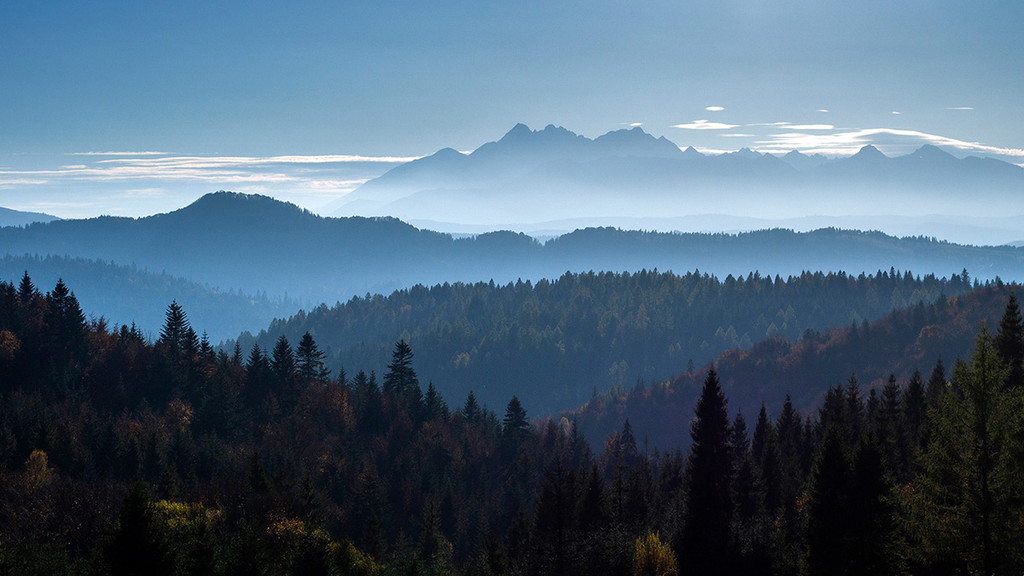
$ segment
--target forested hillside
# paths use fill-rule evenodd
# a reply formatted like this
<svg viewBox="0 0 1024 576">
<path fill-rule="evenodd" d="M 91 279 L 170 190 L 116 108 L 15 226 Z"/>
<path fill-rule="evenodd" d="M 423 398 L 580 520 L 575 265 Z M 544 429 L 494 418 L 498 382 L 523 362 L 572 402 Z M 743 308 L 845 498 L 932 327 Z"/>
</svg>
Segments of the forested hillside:
<svg viewBox="0 0 1024 576">
<path fill-rule="evenodd" d="M 396 575 L 401 574 L 734 574 L 1014 574 L 1024 568 L 1024 437 L 1024 326 L 1016 301 L 1009 297 L 997 326 L 978 330 L 971 355 L 949 371 L 888 383 L 874 396 L 853 382 L 830 389 L 819 410 L 806 417 L 786 400 L 777 414 L 764 410 L 749 421 L 732 410 L 713 369 L 704 374 L 696 410 L 678 415 L 690 424 L 675 450 L 649 451 L 626 420 L 596 449 L 590 448 L 571 419 L 530 421 L 529 405 L 511 396 L 499 414 L 482 408 L 474 396 L 444 398 L 429 384 L 424 393 L 412 348 L 399 340 L 382 375 L 329 372 L 314 337 L 306 333 L 294 347 L 282 338 L 269 355 L 216 352 L 196 335 L 180 305 L 169 305 L 160 337 L 151 343 L 129 328 L 86 322 L 74 294 L 61 281 L 43 295 L 27 277 L 17 285 L 0 281 L 0 574 Z M 860 335 L 885 348 L 887 334 L 880 329 Z M 973 316 L 951 315 L 953 323 Z"/>
<path fill-rule="evenodd" d="M 857 381 L 866 395 L 880 392 L 891 376 L 904 385 L 919 374 L 929 375 L 937 367 L 948 375 L 957 361 L 969 357 L 978 327 L 983 324 L 993 329 L 999 325 L 1007 299 L 1024 297 L 1024 289 L 1019 285 L 990 285 L 956 297 L 943 297 L 894 311 L 876 321 L 834 326 L 825 330 L 809 330 L 798 338 L 774 336 L 745 350 L 730 349 L 714 360 L 732 407 L 750 418 L 765 404 L 770 412 L 779 412 L 785 398 L 789 398 L 796 410 L 806 414 L 822 404 L 829 388 Z M 593 443 L 602 440 L 610 428 L 627 418 L 633 422 L 637 438 L 646 439 L 652 448 L 674 447 L 689 424 L 678 416 L 692 410 L 709 365 L 705 365 L 667 381 L 618 387 L 596 395 L 569 417 L 577 418 L 581 430 Z"/>
<path fill-rule="evenodd" d="M 867 275 L 807 273 L 785 279 L 752 275 L 720 278 L 697 271 L 681 275 L 657 272 L 565 274 L 553 281 L 435 285 L 396 291 L 389 296 L 367 296 L 330 307 L 322 306 L 273 323 L 255 338 L 255 345 L 268 352 L 282 334 L 293 342 L 309 331 L 326 352 L 326 363 L 333 369 L 385 365 L 392 343 L 402 337 L 416 348 L 419 371 L 425 381 L 434 381 L 445 396 L 462 398 L 472 390 L 480 401 L 491 407 L 500 406 L 514 393 L 543 415 L 573 408 L 611 387 L 631 388 L 639 381 L 663 381 L 711 361 L 730 348 L 746 349 L 772 336 L 796 341 L 806 333 L 878 319 L 891 311 L 962 294 L 973 286 L 965 271 L 943 279 L 892 270 Z M 238 340 L 245 353 L 252 349 L 253 340 L 245 334 Z"/>
</svg>

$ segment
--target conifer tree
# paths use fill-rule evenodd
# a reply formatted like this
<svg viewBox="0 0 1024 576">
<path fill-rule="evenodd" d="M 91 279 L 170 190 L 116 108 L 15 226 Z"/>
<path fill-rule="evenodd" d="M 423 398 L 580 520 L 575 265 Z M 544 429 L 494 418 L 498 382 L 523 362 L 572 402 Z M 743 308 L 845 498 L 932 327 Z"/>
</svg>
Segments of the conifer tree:
<svg viewBox="0 0 1024 576">
<path fill-rule="evenodd" d="M 1007 364 L 1008 370 L 1006 385 L 1012 388 L 1019 388 L 1024 387 L 1024 321 L 1015 296 L 1011 294 L 1001 321 L 995 341 L 996 349 L 1003 362 Z"/>
<path fill-rule="evenodd" d="M 319 349 L 311 334 L 307 331 L 302 338 L 296 352 L 296 364 L 298 374 L 302 382 L 313 382 L 326 383 L 330 378 L 330 370 L 326 368 L 324 361 L 326 353 Z"/>
<path fill-rule="evenodd" d="M 807 543 L 805 566 L 808 576 L 825 576 L 835 574 L 854 574 L 848 570 L 850 559 L 848 518 L 850 505 L 847 484 L 850 472 L 850 468 L 844 449 L 843 433 L 834 424 L 826 429 L 809 481 L 806 537 Z"/>
<path fill-rule="evenodd" d="M 395 345 L 392 355 L 392 361 L 388 364 L 383 381 L 383 389 L 385 393 L 394 394 L 404 393 L 407 389 L 413 386 L 418 386 L 418 380 L 415 372 L 412 367 L 413 352 L 405 340 L 401 339 Z"/>
<path fill-rule="evenodd" d="M 947 390 L 948 386 L 945 369 L 942 361 L 940 357 L 930 374 L 926 389 L 926 405 L 930 408 L 937 405 L 939 397 Z"/>
<path fill-rule="evenodd" d="M 39 292 L 34 285 L 27 271 L 25 271 L 18 288 L 18 298 L 22 305 L 27 305 L 40 296 Z"/>
<path fill-rule="evenodd" d="M 915 480 L 911 501 L 916 530 L 921 539 L 916 549 L 920 560 L 930 563 L 947 563 L 947 567 L 957 567 L 973 574 L 1018 574 L 1024 565 L 1024 476 L 1020 430 L 1024 427 L 1024 407 L 1019 389 L 1009 390 L 1003 385 L 1007 372 L 987 329 L 983 325 L 977 337 L 974 353 L 969 363 L 958 363 L 954 373 L 954 391 L 943 393 L 929 415 L 930 440 L 922 457 L 923 468 Z"/>
<path fill-rule="evenodd" d="M 875 440 L 869 437 L 862 440 L 852 461 L 846 524 L 849 531 L 847 538 L 850 545 L 845 565 L 852 575 L 870 574 L 880 576 L 896 575 L 905 573 L 905 545 L 897 519 L 889 477 L 881 448 Z"/>
<path fill-rule="evenodd" d="M 731 487 L 733 472 L 732 454 L 729 446 L 730 429 L 725 400 L 716 372 L 713 368 L 708 371 L 695 412 L 696 416 L 691 425 L 692 442 L 688 465 L 689 482 L 686 495 L 686 510 L 679 549 L 684 550 L 684 563 L 697 574 L 727 574 L 731 555 L 730 525 L 732 517 L 732 504 Z"/>
<path fill-rule="evenodd" d="M 509 402 L 502 423 L 502 440 L 508 455 L 514 455 L 525 440 L 529 433 L 530 427 L 526 415 L 526 411 L 517 397 L 513 396 Z"/>
<path fill-rule="evenodd" d="M 294 353 L 286 337 L 282 334 L 277 340 L 273 349 L 270 361 L 270 366 L 273 374 L 280 386 L 289 380 L 295 374 L 296 366 L 296 361 Z"/>
<path fill-rule="evenodd" d="M 927 408 L 925 390 L 920 372 L 915 370 L 908 383 L 904 392 L 903 413 L 903 426 L 906 450 L 903 455 L 902 470 L 902 478 L 907 479 L 912 475 L 918 453 L 924 447 L 926 412 Z"/>
<path fill-rule="evenodd" d="M 407 412 L 414 421 L 419 422 L 423 416 L 424 408 L 422 391 L 419 385 L 416 373 L 412 366 L 413 351 L 402 338 L 396 345 L 392 353 L 392 361 L 388 364 L 383 383 L 383 390 L 385 394 L 398 402 Z"/>
<path fill-rule="evenodd" d="M 87 330 L 85 317 L 76 298 L 60 278 L 53 289 L 46 297 L 46 308 L 43 320 L 49 333 L 49 343 L 50 359 L 58 373 L 65 374 L 71 367 L 72 362 L 82 362 L 87 351 L 86 334 Z"/>
<path fill-rule="evenodd" d="M 161 330 L 158 344 L 164 346 L 170 358 L 176 360 L 180 358 L 189 339 L 188 331 L 191 327 L 183 308 L 176 301 L 172 301 L 166 310 L 165 322 Z"/>
<path fill-rule="evenodd" d="M 769 420 L 764 402 L 762 402 L 751 443 L 751 453 L 755 462 L 760 463 L 763 457 L 764 449 L 767 438 L 771 431 L 771 424 Z"/>
<path fill-rule="evenodd" d="M 428 389 L 425 398 L 425 418 L 427 421 L 442 417 L 447 419 L 448 413 L 448 406 L 441 395 L 437 391 L 432 381 L 428 383 Z"/>
<path fill-rule="evenodd" d="M 481 415 L 481 410 L 479 405 L 472 390 L 470 390 L 463 407 L 460 412 L 466 421 L 471 424 L 475 424 L 479 422 Z"/>
</svg>

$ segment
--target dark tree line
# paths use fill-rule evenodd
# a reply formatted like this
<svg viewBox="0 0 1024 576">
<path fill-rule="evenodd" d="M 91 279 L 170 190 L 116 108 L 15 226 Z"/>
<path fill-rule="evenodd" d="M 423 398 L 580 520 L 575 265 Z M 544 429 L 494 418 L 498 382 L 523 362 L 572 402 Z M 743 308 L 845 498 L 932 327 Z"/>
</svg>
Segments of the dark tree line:
<svg viewBox="0 0 1024 576">
<path fill-rule="evenodd" d="M 877 388 L 862 388 L 855 377 L 829 391 L 813 418 L 798 412 L 788 398 L 775 418 L 763 407 L 750 428 L 742 414 L 731 415 L 717 372 L 707 371 L 690 425 L 689 450 L 651 451 L 625 420 L 596 453 L 570 418 L 531 421 L 525 404 L 513 396 L 497 414 L 471 394 L 452 407 L 429 380 L 424 393 L 411 345 L 399 339 L 383 372 L 329 373 L 313 335 L 304 334 L 296 348 L 283 336 L 269 349 L 217 351 L 191 326 L 183 308 L 171 303 L 159 339 L 150 343 L 128 325 L 112 330 L 99 321 L 86 322 L 72 293 L 62 282 L 43 295 L 26 276 L 18 286 L 0 282 L 0 572 L 24 574 L 794 574 L 1012 574 L 1024 568 L 1024 437 L 1024 389 L 1011 378 L 1024 350 L 1019 309 L 1012 298 L 995 335 L 982 327 L 971 359 Z"/>
</svg>

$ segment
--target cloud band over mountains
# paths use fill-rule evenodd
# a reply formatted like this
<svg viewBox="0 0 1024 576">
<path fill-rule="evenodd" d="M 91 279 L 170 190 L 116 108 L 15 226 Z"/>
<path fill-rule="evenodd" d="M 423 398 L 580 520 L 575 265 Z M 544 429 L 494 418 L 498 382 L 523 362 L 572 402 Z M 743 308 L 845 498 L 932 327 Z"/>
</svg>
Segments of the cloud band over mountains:
<svg viewBox="0 0 1024 576">
<path fill-rule="evenodd" d="M 0 206 L 51 213 L 64 217 L 86 217 L 104 214 L 139 216 L 177 208 L 217 188 L 270 195 L 315 211 L 397 165 L 416 160 L 418 156 L 372 156 L 344 154 L 252 156 L 218 156 L 184 155 L 147 150 L 70 152 L 50 162 L 53 166 L 12 167 L 7 163 L 14 158 L 0 159 Z M 829 156 L 847 156 L 870 144 L 891 155 L 907 154 L 924 144 L 933 144 L 954 153 L 991 156 L 1024 166 L 1024 149 L 1001 147 L 902 128 L 847 129 L 824 123 L 767 122 L 742 124 L 701 120 L 671 126 L 694 134 L 729 138 L 720 145 L 696 144 L 696 148 L 705 153 L 724 153 L 745 146 L 764 153 L 784 154 L 792 150 Z M 692 143 L 678 138 L 681 148 Z M 74 156 L 76 163 L 61 163 Z"/>
</svg>

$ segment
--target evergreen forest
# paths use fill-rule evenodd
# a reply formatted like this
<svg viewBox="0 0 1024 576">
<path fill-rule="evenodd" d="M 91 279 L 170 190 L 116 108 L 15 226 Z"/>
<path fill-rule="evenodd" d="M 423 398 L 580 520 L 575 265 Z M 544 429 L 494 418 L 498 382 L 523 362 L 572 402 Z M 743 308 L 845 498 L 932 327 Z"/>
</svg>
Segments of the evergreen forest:
<svg viewBox="0 0 1024 576">
<path fill-rule="evenodd" d="M 674 448 L 651 449 L 626 418 L 598 444 L 586 441 L 575 413 L 535 419 L 532 405 L 511 394 L 494 411 L 472 394 L 449 396 L 418 375 L 419 352 L 404 337 L 391 342 L 386 362 L 342 370 L 330 367 L 314 333 L 277 337 L 272 346 L 216 348 L 192 326 L 182 305 L 170 303 L 160 335 L 149 339 L 132 326 L 87 320 L 73 291 L 61 280 L 44 293 L 26 273 L 18 283 L 0 282 L 0 574 L 336 574 L 710 574 L 1018 574 L 1024 567 L 1024 328 L 1016 296 L 1002 285 L 944 300 L 948 308 L 979 306 L 959 301 L 983 290 L 1000 295 L 998 321 L 970 326 L 971 352 L 903 378 L 891 374 L 880 387 L 861 386 L 855 376 L 828 389 L 815 410 L 798 410 L 788 396 L 777 410 L 763 406 L 750 421 L 731 407 L 723 384 L 737 363 L 724 360 L 695 371 L 697 407 L 675 414 L 688 427 Z M 856 334 L 883 340 L 885 323 Z M 824 345 L 832 336 L 808 335 L 800 341 Z"/>
<path fill-rule="evenodd" d="M 645 270 L 635 273 L 565 273 L 556 279 L 531 282 L 419 285 L 384 296 L 368 294 L 331 307 L 323 305 L 274 322 L 254 338 L 244 333 L 238 340 L 245 352 L 255 343 L 268 351 L 282 335 L 293 342 L 309 331 L 325 352 L 325 362 L 333 369 L 385 365 L 395 340 L 404 339 L 417 350 L 419 373 L 436 384 L 446 397 L 464 398 L 471 389 L 482 403 L 500 407 L 514 394 L 527 403 L 536 414 L 550 415 L 582 405 L 597 391 L 632 387 L 638 382 L 664 381 L 713 361 L 728 349 L 745 349 L 776 335 L 792 342 L 833 327 L 876 321 L 890 312 L 968 292 L 975 286 L 966 271 L 951 274 L 948 279 L 891 270 L 867 274 L 807 272 L 786 278 L 751 274 L 721 278 L 698 271 L 681 274 Z"/>
</svg>

